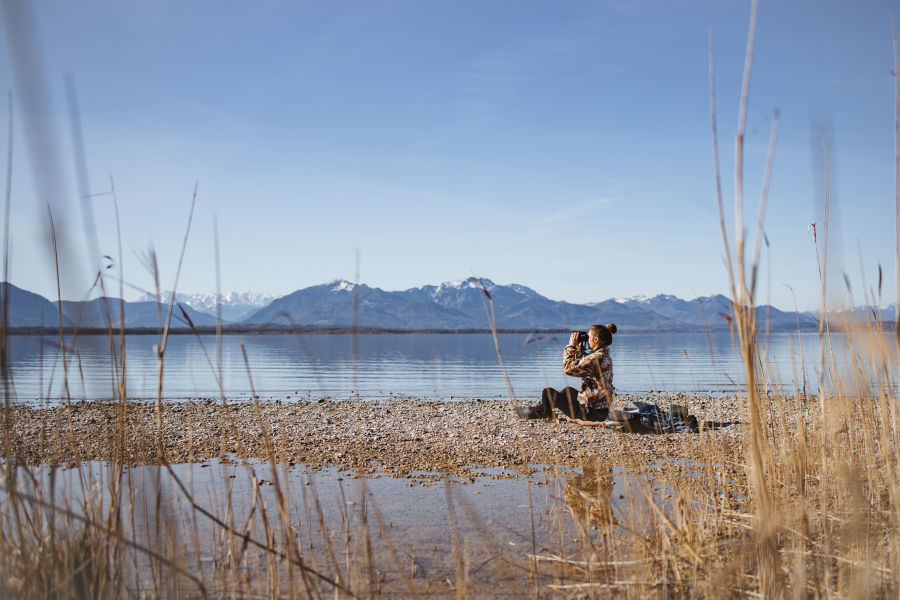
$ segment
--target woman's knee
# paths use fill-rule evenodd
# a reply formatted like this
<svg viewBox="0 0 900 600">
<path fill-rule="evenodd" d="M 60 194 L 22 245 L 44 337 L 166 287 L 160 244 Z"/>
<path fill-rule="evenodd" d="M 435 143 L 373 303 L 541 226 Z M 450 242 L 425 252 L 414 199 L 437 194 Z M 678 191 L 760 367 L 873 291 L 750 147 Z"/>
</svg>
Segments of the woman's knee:
<svg viewBox="0 0 900 600">
<path fill-rule="evenodd" d="M 577 401 L 579 391 L 573 387 L 567 386 L 559 393 L 560 395 L 568 400 Z"/>
</svg>

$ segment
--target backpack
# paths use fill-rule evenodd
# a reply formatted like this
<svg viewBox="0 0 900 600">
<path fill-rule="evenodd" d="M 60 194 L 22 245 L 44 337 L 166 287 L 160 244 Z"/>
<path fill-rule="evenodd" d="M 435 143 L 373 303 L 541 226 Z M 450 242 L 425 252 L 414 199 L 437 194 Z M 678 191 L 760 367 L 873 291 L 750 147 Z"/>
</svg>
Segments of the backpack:
<svg viewBox="0 0 900 600">
<path fill-rule="evenodd" d="M 697 423 L 695 417 L 685 417 L 686 410 L 682 407 L 675 407 L 671 413 L 664 412 L 656 404 L 640 401 L 630 401 L 625 403 L 621 411 L 615 410 L 610 412 L 604 425 L 614 430 L 641 433 L 697 432 Z"/>
</svg>

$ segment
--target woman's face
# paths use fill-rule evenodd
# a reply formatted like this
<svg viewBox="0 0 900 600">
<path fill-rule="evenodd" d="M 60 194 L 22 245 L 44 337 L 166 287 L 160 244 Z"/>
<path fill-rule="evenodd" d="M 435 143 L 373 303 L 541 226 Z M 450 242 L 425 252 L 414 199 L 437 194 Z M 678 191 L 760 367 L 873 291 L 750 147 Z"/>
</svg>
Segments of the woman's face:
<svg viewBox="0 0 900 600">
<path fill-rule="evenodd" d="M 588 337 L 588 345 L 591 350 L 598 350 L 601 346 L 600 338 L 598 334 L 590 330 Z"/>
</svg>

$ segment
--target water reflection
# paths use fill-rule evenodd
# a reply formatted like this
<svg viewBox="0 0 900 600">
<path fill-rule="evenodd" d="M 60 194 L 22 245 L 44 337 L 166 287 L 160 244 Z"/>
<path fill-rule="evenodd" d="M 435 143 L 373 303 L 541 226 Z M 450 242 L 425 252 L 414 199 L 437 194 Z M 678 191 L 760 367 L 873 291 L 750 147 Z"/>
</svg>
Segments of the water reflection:
<svg viewBox="0 0 900 600">
<path fill-rule="evenodd" d="M 568 478 L 563 487 L 564 500 L 575 520 L 587 524 L 600 527 L 613 526 L 619 524 L 613 513 L 612 495 L 614 486 L 614 476 L 612 467 L 598 459 L 584 465 L 581 473 Z"/>
</svg>

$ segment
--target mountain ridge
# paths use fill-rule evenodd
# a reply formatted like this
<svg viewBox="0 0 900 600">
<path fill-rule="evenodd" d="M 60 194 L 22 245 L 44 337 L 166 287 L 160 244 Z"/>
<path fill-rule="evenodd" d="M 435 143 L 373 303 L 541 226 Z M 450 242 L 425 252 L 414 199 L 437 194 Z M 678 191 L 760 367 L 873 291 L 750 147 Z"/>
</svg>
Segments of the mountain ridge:
<svg viewBox="0 0 900 600">
<path fill-rule="evenodd" d="M 338 279 L 300 289 L 281 297 L 250 292 L 222 294 L 221 299 L 223 326 L 245 328 L 267 327 L 346 328 L 353 327 L 400 330 L 484 330 L 491 327 L 489 315 L 498 329 L 527 330 L 580 330 L 596 323 L 614 322 L 623 330 L 644 331 L 727 330 L 730 326 L 731 302 L 726 296 L 719 294 L 687 300 L 665 294 L 648 297 L 615 298 L 584 304 L 553 300 L 522 284 L 499 285 L 488 279 L 468 279 L 393 291 Z M 99 297 L 88 301 L 65 301 L 60 304 L 7 283 L 0 290 L 10 295 L 10 327 L 57 326 L 60 310 L 65 327 L 106 327 L 108 311 L 114 327 L 118 327 L 119 299 L 107 298 L 108 309 Z M 210 327 L 215 325 L 216 294 L 179 294 L 175 296 L 178 306 L 173 313 L 173 327 L 188 327 L 183 311 L 194 327 Z M 785 312 L 768 305 L 756 306 L 757 322 L 774 330 L 812 329 L 818 326 L 818 316 L 811 312 Z M 125 301 L 125 328 L 155 328 L 166 314 L 167 302 L 157 303 L 155 297 L 146 296 L 137 301 Z M 888 310 L 861 307 L 852 314 L 884 316 Z M 171 293 L 167 292 L 161 298 L 171 300 Z"/>
</svg>

